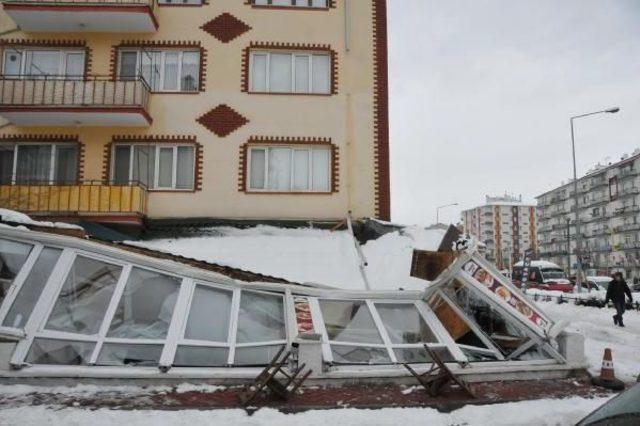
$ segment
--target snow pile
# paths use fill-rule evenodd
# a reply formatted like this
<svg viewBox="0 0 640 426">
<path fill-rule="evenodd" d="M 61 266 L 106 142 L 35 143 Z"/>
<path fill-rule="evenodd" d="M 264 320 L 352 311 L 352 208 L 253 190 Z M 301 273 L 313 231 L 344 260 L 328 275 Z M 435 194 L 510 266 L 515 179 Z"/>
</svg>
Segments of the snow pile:
<svg viewBox="0 0 640 426">
<path fill-rule="evenodd" d="M 77 225 L 59 222 L 39 221 L 31 219 L 28 215 L 8 209 L 0 208 L 0 220 L 15 223 L 26 225 L 53 228 L 75 230 L 83 230 L 83 228 Z"/>
<path fill-rule="evenodd" d="M 332 231 L 308 228 L 288 229 L 262 225 L 247 229 L 228 227 L 203 228 L 201 236 L 126 242 L 130 244 L 263 274 L 284 278 L 296 282 L 317 284 L 352 290 L 362 290 L 367 289 L 359 270 L 359 260 L 351 234 L 347 231 Z M 426 282 L 409 276 L 413 248 L 436 251 L 446 231 L 442 230 L 427 230 L 417 227 L 407 227 L 366 243 L 362 249 L 367 262 L 366 273 L 372 290 L 404 289 L 423 289 Z"/>
<path fill-rule="evenodd" d="M 78 408 L 49 408 L 41 406 L 8 408 L 3 410 L 0 419 L 0 425 L 21 425 L 64 424 L 102 426 L 117 424 L 124 424 L 128 426 L 149 425 L 184 425 L 207 424 L 246 426 L 271 425 L 288 426 L 324 426 L 331 424 L 350 426 L 362 425 L 391 426 L 402 424 L 425 425 L 489 425 L 496 426 L 541 425 L 573 425 L 587 414 L 606 402 L 608 398 L 585 398 L 573 397 L 565 399 L 549 399 L 477 406 L 469 405 L 449 413 L 443 413 L 431 408 L 390 408 L 375 410 L 342 409 L 311 411 L 294 414 L 285 414 L 273 409 L 262 409 L 250 416 L 243 410 L 236 409 L 207 411 L 203 410 L 113 410 L 107 409 L 89 410 Z"/>
<path fill-rule="evenodd" d="M 600 371 L 604 349 L 608 347 L 612 349 L 615 372 L 617 377 L 626 382 L 635 382 L 636 378 L 640 373 L 640 311 L 627 311 L 624 316 L 625 329 L 614 325 L 612 317 L 616 311 L 612 309 L 602 309 L 593 307 L 577 306 L 570 303 L 560 304 L 553 302 L 537 302 L 538 306 L 556 321 L 565 320 L 571 323 L 567 330 L 579 332 L 585 336 L 585 353 L 590 366 L 590 373 L 598 375 Z"/>
</svg>

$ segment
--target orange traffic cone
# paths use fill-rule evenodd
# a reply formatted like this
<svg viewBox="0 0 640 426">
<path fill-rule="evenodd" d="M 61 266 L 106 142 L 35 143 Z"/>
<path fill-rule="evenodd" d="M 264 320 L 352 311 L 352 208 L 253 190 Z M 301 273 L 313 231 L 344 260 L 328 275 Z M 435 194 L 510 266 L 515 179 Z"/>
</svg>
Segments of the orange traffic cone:
<svg viewBox="0 0 640 426">
<path fill-rule="evenodd" d="M 612 352 L 610 348 L 605 348 L 604 353 L 600 376 L 592 378 L 592 383 L 596 385 L 601 386 L 613 390 L 623 390 L 625 386 L 623 382 L 615 377 L 615 375 L 612 357 Z"/>
</svg>

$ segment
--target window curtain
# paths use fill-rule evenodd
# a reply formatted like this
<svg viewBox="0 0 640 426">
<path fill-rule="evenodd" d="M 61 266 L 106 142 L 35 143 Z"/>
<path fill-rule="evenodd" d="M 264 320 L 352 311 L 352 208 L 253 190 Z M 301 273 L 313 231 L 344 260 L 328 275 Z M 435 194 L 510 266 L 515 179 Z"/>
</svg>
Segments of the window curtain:
<svg viewBox="0 0 640 426">
<path fill-rule="evenodd" d="M 312 178 L 314 191 L 323 191 L 327 192 L 330 191 L 330 149 L 314 149 L 312 152 L 313 170 L 313 174 Z"/>
<path fill-rule="evenodd" d="M 250 167 L 250 189 L 265 189 L 265 179 L 266 157 L 266 151 L 263 149 L 252 149 L 250 158 L 251 162 Z"/>
<path fill-rule="evenodd" d="M 11 49 L 6 49 L 4 54 L 3 69 L 3 74 L 6 76 L 17 76 L 21 74 L 21 68 L 22 64 L 23 52 Z"/>
<path fill-rule="evenodd" d="M 251 91 L 256 92 L 266 92 L 267 90 L 266 78 L 267 72 L 267 54 L 253 54 L 252 57 L 251 86 Z"/>
<path fill-rule="evenodd" d="M 269 71 L 270 81 L 270 92 L 279 92 L 288 93 L 292 91 L 291 82 L 292 84 L 292 70 L 291 64 L 292 56 L 291 54 L 271 53 L 270 58 L 270 67 Z"/>
<path fill-rule="evenodd" d="M 135 145 L 134 148 L 133 171 L 133 180 L 143 184 L 149 188 L 153 188 L 155 185 L 155 146 L 147 145 Z"/>
<path fill-rule="evenodd" d="M 164 71 L 164 75 L 163 90 L 174 91 L 179 89 L 178 85 L 179 83 L 178 77 L 179 67 L 179 57 L 180 53 L 176 51 L 169 51 L 165 52 Z"/>
<path fill-rule="evenodd" d="M 114 153 L 114 174 L 113 179 L 115 184 L 124 185 L 129 184 L 130 180 L 130 168 L 131 146 L 127 145 L 125 146 L 116 146 Z"/>
<path fill-rule="evenodd" d="M 269 156 L 268 183 L 268 189 L 274 191 L 289 191 L 291 188 L 291 149 L 287 148 L 270 148 L 268 152 Z"/>
<path fill-rule="evenodd" d="M 304 149 L 302 150 L 294 150 L 294 175 L 293 190 L 309 190 L 309 149 Z"/>
<path fill-rule="evenodd" d="M 176 183 L 176 189 L 194 189 L 194 148 L 189 146 L 179 146 L 177 149 L 177 160 Z"/>
<path fill-rule="evenodd" d="M 26 74 L 31 75 L 58 75 L 60 71 L 60 65 L 62 52 L 58 51 L 27 51 L 27 69 Z"/>
<path fill-rule="evenodd" d="M 309 92 L 309 83 L 310 57 L 307 55 L 295 55 L 294 59 L 295 69 L 295 91 L 299 93 L 305 93 Z"/>
<path fill-rule="evenodd" d="M 0 184 L 6 184 L 11 183 L 12 179 L 13 171 L 14 154 L 15 146 L 11 145 L 7 146 L 0 145 Z"/>
<path fill-rule="evenodd" d="M 77 182 L 77 147 L 73 146 L 66 146 L 62 145 L 56 147 L 55 172 L 55 182 L 62 184 L 72 184 Z"/>
<path fill-rule="evenodd" d="M 138 52 L 122 52 L 120 56 L 120 75 L 119 75 L 121 79 L 132 79 L 136 77 L 137 73 L 137 62 Z"/>
<path fill-rule="evenodd" d="M 145 80 L 151 89 L 155 91 L 159 90 L 160 86 L 160 76 L 161 58 L 162 52 L 156 51 L 147 51 L 143 50 L 140 52 L 142 75 Z"/>
<path fill-rule="evenodd" d="M 18 158 L 17 162 L 16 179 L 17 183 L 46 183 L 50 181 L 51 159 L 51 155 L 52 145 L 21 145 L 17 147 Z"/>
<path fill-rule="evenodd" d="M 330 82 L 331 80 L 331 61 L 329 55 L 313 55 L 313 82 L 312 80 L 313 88 L 313 92 L 327 94 L 331 92 Z"/>
<path fill-rule="evenodd" d="M 192 91 L 190 92 L 198 91 L 199 87 L 199 68 L 200 58 L 199 52 L 184 52 L 182 59 L 181 84 L 181 90 L 184 91 Z"/>
<path fill-rule="evenodd" d="M 173 180 L 173 155 L 174 151 L 173 147 L 161 147 L 159 150 L 159 165 L 158 174 L 159 172 L 158 181 L 158 186 L 162 188 L 171 188 Z"/>
</svg>

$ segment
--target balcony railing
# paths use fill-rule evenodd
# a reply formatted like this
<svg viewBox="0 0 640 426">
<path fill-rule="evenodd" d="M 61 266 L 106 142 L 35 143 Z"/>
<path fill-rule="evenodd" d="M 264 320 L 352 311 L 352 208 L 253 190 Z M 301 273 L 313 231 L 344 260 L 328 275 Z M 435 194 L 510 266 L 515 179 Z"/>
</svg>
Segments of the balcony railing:
<svg viewBox="0 0 640 426">
<path fill-rule="evenodd" d="M 0 207 L 32 214 L 51 215 L 132 215 L 145 216 L 147 211 L 147 190 L 145 186 L 137 182 L 132 182 L 128 184 L 115 184 L 98 181 L 85 181 L 71 184 L 50 184 L 46 182 L 34 182 L 0 185 Z"/>
<path fill-rule="evenodd" d="M 32 76 L 18 77 L 4 76 L 0 78 L 0 106 L 89 107 L 140 107 L 146 109 L 149 103 L 150 91 L 149 86 L 143 78 L 138 77 L 116 80 L 112 78 L 99 76 L 89 77 L 57 76 L 46 75 L 48 76 Z"/>
<path fill-rule="evenodd" d="M 615 227 L 615 232 L 623 232 L 632 231 L 640 229 L 640 223 L 637 223 L 633 224 L 625 224 Z"/>
</svg>

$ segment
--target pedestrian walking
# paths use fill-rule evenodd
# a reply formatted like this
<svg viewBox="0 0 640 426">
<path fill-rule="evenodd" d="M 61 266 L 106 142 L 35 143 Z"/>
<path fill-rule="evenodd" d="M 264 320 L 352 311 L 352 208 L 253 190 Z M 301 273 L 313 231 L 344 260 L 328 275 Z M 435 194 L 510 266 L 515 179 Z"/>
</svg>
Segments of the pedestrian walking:
<svg viewBox="0 0 640 426">
<path fill-rule="evenodd" d="M 613 279 L 608 286 L 605 301 L 605 306 L 610 299 L 613 303 L 616 310 L 616 315 L 613 316 L 614 324 L 624 328 L 623 315 L 625 311 L 625 303 L 626 305 L 625 295 L 629 297 L 630 302 L 633 302 L 632 294 L 629 287 L 620 272 L 613 273 Z"/>
</svg>

